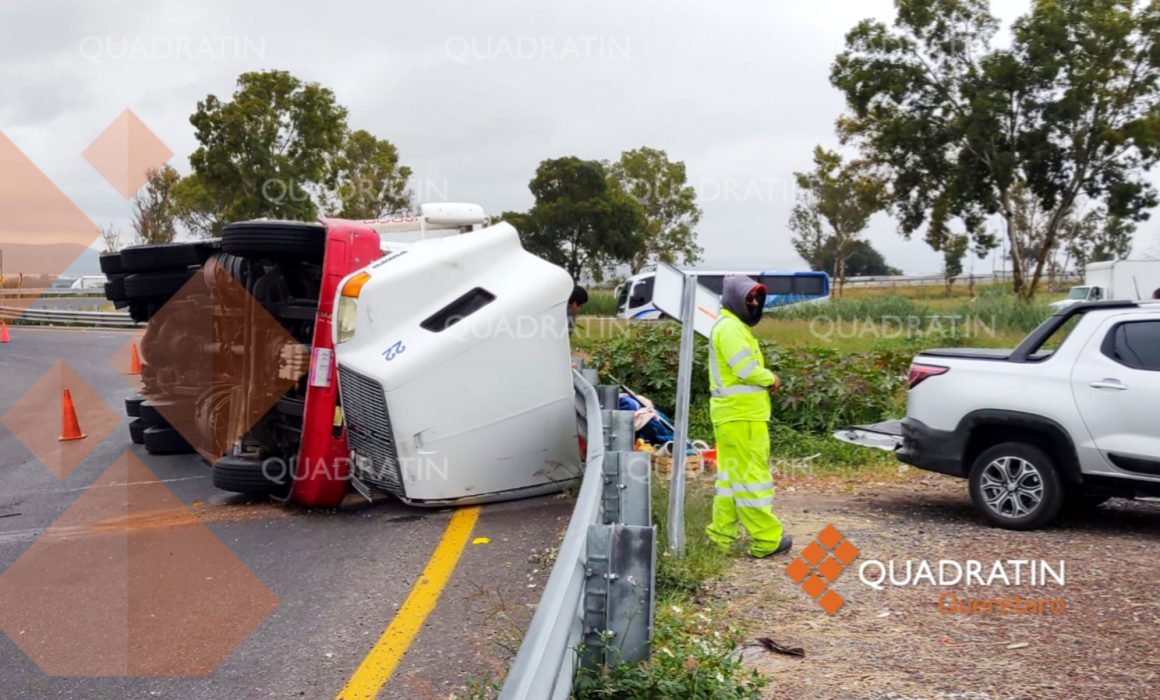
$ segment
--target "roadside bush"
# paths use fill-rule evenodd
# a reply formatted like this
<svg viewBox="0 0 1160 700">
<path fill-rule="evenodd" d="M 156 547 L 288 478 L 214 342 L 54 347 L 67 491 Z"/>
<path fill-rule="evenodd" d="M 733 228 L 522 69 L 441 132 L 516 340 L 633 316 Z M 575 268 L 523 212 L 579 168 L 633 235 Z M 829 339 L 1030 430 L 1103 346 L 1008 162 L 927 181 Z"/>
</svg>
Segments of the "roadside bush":
<svg viewBox="0 0 1160 700">
<path fill-rule="evenodd" d="M 773 398 L 773 421 L 805 432 L 826 433 L 842 425 L 877 421 L 896 413 L 900 392 L 905 388 L 905 377 L 913 352 L 895 349 L 853 354 L 818 348 L 775 349 L 761 342 L 767 365 L 782 378 L 782 388 Z M 680 327 L 672 323 L 637 323 L 628 327 L 621 333 L 588 348 L 590 364 L 604 377 L 621 381 L 634 391 L 649 397 L 662 411 L 672 416 L 676 390 Z M 697 338 L 692 383 L 691 434 L 697 436 L 708 433 L 708 399 L 707 352 L 704 339 Z"/>
</svg>

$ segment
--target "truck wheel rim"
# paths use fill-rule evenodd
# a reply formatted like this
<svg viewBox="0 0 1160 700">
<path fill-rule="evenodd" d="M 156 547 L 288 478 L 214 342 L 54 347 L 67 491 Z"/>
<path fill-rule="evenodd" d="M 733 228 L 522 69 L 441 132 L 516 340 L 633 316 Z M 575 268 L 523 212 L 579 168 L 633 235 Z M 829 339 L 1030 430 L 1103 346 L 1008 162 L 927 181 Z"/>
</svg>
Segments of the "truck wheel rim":
<svg viewBox="0 0 1160 700">
<path fill-rule="evenodd" d="M 1042 502 L 1044 493 L 1044 488 L 1042 476 L 1038 468 L 1026 460 L 1016 457 L 1003 457 L 992 461 L 983 470 L 980 486 L 984 502 L 991 511 L 1004 518 L 1018 518 L 1027 516 L 1036 511 Z"/>
</svg>

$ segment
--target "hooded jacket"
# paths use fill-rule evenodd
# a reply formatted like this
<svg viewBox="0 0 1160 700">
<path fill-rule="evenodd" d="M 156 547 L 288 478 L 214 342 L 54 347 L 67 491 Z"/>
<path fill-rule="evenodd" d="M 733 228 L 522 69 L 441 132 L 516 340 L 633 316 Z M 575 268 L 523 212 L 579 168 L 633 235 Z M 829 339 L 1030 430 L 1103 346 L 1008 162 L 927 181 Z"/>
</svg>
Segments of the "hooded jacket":
<svg viewBox="0 0 1160 700">
<path fill-rule="evenodd" d="M 747 276 L 730 276 L 725 278 L 722 293 L 722 306 L 751 327 L 756 325 L 760 320 L 764 310 L 765 292 L 765 287 Z M 760 287 L 758 305 L 756 313 L 752 313 L 745 303 L 746 296 L 756 287 Z"/>
<path fill-rule="evenodd" d="M 757 341 L 749 327 L 760 321 L 763 302 L 754 314 L 745 306 L 745 297 L 758 283 L 747 277 L 736 276 L 726 278 L 722 295 L 722 311 L 712 331 L 709 346 L 709 367 L 711 395 L 710 405 L 712 422 L 718 424 L 734 421 L 769 421 L 771 414 L 771 403 L 768 388 L 777 382 L 776 375 L 764 367 L 764 360 Z"/>
</svg>

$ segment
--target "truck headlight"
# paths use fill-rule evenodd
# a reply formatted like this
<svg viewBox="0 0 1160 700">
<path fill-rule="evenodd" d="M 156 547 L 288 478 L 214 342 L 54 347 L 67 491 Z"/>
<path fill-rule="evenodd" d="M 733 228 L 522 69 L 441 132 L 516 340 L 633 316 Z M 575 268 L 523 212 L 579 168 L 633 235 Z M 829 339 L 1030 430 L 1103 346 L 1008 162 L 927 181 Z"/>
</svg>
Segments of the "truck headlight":
<svg viewBox="0 0 1160 700">
<path fill-rule="evenodd" d="M 337 343 L 346 343 L 354 336 L 357 311 L 357 299 L 344 296 L 340 298 L 337 310 Z"/>
<path fill-rule="evenodd" d="M 354 335 L 357 316 L 358 298 L 365 283 L 370 280 L 370 275 L 365 272 L 359 272 L 348 279 L 343 285 L 336 313 L 337 333 L 337 343 L 344 343 L 350 340 Z"/>
</svg>

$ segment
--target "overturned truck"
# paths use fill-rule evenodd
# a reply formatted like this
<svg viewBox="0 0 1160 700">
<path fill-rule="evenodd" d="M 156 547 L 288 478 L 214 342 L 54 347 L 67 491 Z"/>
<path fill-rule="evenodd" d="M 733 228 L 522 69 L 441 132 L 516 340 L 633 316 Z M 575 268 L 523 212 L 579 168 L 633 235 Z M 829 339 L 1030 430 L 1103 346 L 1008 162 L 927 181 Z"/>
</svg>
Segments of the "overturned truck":
<svg viewBox="0 0 1160 700">
<path fill-rule="evenodd" d="M 510 224 L 490 225 L 475 205 L 425 205 L 420 216 L 361 222 L 332 219 L 317 222 L 253 221 L 226 226 L 220 240 L 169 245 L 164 256 L 143 252 L 158 246 L 135 247 L 101 261 L 122 286 L 106 290 L 108 297 L 148 324 L 141 342 L 142 386 L 140 395 L 126 400 L 134 439 L 155 454 L 196 451 L 213 466 L 214 484 L 227 491 L 288 499 L 308 506 L 340 505 L 351 485 L 368 498 L 374 490 L 417 504 L 494 500 L 556 491 L 579 474 L 565 306 L 572 284 L 566 272 L 525 252 Z M 123 263 L 143 258 L 170 261 L 160 266 Z M 141 284 L 164 276 L 165 286 Z M 145 285 L 153 296 L 135 293 Z"/>
</svg>

